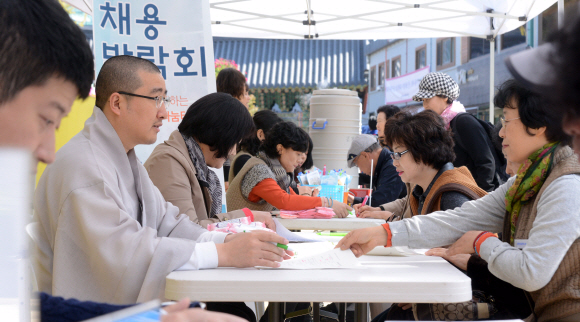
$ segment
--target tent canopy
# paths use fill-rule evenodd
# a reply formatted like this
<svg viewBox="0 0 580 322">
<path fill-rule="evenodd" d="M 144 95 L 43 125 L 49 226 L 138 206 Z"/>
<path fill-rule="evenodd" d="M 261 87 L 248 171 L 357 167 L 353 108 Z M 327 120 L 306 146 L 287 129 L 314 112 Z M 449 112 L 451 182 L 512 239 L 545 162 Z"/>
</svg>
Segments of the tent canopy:
<svg viewBox="0 0 580 322">
<path fill-rule="evenodd" d="M 490 121 L 494 119 L 493 97 L 494 93 L 494 43 L 495 37 L 515 29 L 549 8 L 557 0 L 356 0 L 307 0 L 303 1 L 291 0 L 209 0 L 212 23 L 212 36 L 217 37 L 311 39 L 375 39 L 428 38 L 466 36 L 482 38 L 490 40 Z M 63 0 L 90 14 L 93 0 Z M 559 0 L 559 16 L 563 16 L 563 1 Z"/>
<path fill-rule="evenodd" d="M 517 28 L 554 4 L 556 0 L 403 0 L 396 1 L 382 0 L 313 0 L 299 1 L 277 0 L 209 0 L 212 23 L 212 35 L 218 37 L 311 39 L 383 39 L 469 36 L 489 39 Z M 93 0 L 63 0 L 73 6 L 92 15 Z"/>
<path fill-rule="evenodd" d="M 416 0 L 410 1 L 366 0 L 362 1 L 342 0 L 315 0 L 297 1 L 275 0 L 210 0 L 210 7 L 213 36 L 254 38 L 335 39 L 382 39 L 469 36 L 488 39 L 515 29 L 551 6 L 556 0 Z"/>
</svg>

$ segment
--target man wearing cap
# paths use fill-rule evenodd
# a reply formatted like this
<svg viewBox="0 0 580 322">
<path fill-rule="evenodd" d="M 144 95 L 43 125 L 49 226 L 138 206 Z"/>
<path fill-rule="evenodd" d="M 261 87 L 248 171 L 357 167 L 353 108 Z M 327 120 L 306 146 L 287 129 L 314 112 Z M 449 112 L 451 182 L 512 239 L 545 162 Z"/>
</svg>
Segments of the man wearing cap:
<svg viewBox="0 0 580 322">
<path fill-rule="evenodd" d="M 364 173 L 373 176 L 371 201 L 370 206 L 375 207 L 382 205 L 406 196 L 406 190 L 405 185 L 401 180 L 390 156 L 390 151 L 386 148 L 381 147 L 375 136 L 367 134 L 361 134 L 352 142 L 348 154 L 347 161 L 350 168 L 357 166 Z M 353 204 L 362 203 L 363 199 L 355 197 Z"/>
<path fill-rule="evenodd" d="M 420 81 L 418 93 L 412 97 L 414 101 L 423 102 L 424 109 L 431 110 L 437 113 L 444 119 L 447 129 L 451 129 L 455 143 L 454 150 L 456 158 L 453 163 L 455 167 L 466 166 L 470 171 L 479 187 L 489 192 L 495 190 L 503 181 L 501 174 L 501 165 L 495 160 L 500 160 L 494 150 L 493 145 L 485 129 L 476 118 L 467 113 L 463 105 L 457 101 L 460 92 L 458 84 L 448 75 L 443 73 L 429 73 Z"/>
</svg>

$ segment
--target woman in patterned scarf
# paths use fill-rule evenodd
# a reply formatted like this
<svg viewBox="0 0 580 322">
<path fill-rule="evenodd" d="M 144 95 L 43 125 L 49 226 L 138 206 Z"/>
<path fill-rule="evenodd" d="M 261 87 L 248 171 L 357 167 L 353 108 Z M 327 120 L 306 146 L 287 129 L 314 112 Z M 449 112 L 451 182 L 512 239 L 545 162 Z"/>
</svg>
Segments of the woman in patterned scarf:
<svg viewBox="0 0 580 322">
<path fill-rule="evenodd" d="M 395 246 L 407 245 L 413 248 L 425 248 L 454 244 L 447 249 L 430 250 L 429 255 L 440 255 L 466 270 L 474 283 L 492 277 L 521 289 L 529 297 L 533 312 L 532 320 L 543 321 L 580 321 L 580 197 L 580 164 L 574 152 L 568 145 L 569 138 L 563 131 L 561 114 L 556 112 L 536 94 L 511 79 L 501 86 L 493 102 L 503 110 L 501 135 L 503 151 L 508 161 L 521 164 L 516 176 L 485 197 L 465 203 L 462 207 L 386 224 L 381 227 L 353 231 L 337 245 L 343 249 L 351 248 L 359 256 L 378 245 Z M 497 289 L 490 289 L 497 303 L 510 303 L 511 299 Z M 484 270 L 474 262 L 485 260 Z M 491 286 L 483 282 L 480 289 Z"/>
</svg>

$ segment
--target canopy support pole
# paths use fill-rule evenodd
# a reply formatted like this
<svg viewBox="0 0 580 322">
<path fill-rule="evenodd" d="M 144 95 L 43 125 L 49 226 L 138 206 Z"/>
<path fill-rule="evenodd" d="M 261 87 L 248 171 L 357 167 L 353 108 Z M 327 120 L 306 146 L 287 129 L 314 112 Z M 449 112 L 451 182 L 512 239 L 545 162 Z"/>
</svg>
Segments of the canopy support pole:
<svg viewBox="0 0 580 322">
<path fill-rule="evenodd" d="M 493 125 L 494 123 L 494 98 L 495 90 L 494 86 L 495 80 L 494 81 L 495 67 L 495 37 L 489 41 L 490 47 L 490 77 L 489 100 L 489 120 Z"/>
<path fill-rule="evenodd" d="M 564 24 L 565 11 L 564 4 L 564 0 L 558 0 L 558 28 L 561 29 L 563 28 Z"/>
</svg>

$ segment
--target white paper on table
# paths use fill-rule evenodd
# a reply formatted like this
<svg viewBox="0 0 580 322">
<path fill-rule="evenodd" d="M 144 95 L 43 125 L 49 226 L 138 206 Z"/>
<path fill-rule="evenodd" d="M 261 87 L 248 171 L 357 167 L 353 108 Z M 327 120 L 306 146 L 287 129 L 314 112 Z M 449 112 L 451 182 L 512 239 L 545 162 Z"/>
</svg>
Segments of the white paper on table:
<svg viewBox="0 0 580 322">
<path fill-rule="evenodd" d="M 309 256 L 283 261 L 280 267 L 275 269 L 333 269 L 356 268 L 361 267 L 359 264 L 357 259 L 350 249 L 348 250 L 333 249 L 316 255 Z M 258 268 L 264 268 L 263 266 Z"/>
<path fill-rule="evenodd" d="M 313 238 L 309 238 L 301 236 L 290 231 L 286 228 L 283 225 L 277 218 L 273 218 L 274 223 L 275 221 L 276 227 L 276 233 L 281 236 L 285 238 L 290 242 L 321 242 L 325 241 L 324 239 L 315 237 Z"/>
</svg>

